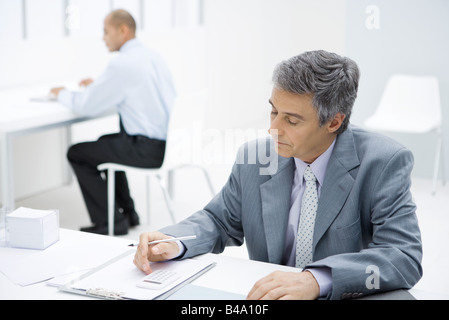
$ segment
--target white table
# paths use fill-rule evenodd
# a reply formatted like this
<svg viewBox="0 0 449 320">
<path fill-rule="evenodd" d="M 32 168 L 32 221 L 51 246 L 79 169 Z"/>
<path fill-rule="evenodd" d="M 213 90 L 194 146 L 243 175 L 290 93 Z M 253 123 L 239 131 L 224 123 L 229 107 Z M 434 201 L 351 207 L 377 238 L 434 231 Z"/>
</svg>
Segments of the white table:
<svg viewBox="0 0 449 320">
<path fill-rule="evenodd" d="M 276 270 L 295 271 L 299 271 L 297 269 L 280 265 L 259 262 L 222 255 L 211 254 L 207 254 L 197 257 L 197 259 L 204 259 L 217 262 L 216 266 L 192 282 L 193 284 L 204 287 L 242 295 L 246 296 L 249 291 L 255 282 L 264 276 Z M 60 241 L 53 246 L 61 246 L 73 249 L 76 245 L 85 246 L 86 243 L 90 244 L 86 249 L 86 257 L 91 252 L 102 252 L 104 255 L 104 262 L 129 249 L 128 244 L 136 242 L 133 240 L 92 234 L 66 229 L 60 229 Z M 49 286 L 45 281 L 30 285 L 22 286 L 14 283 L 4 274 L 0 272 L 0 300 L 7 299 L 45 299 L 54 300 L 77 299 L 91 299 L 89 297 L 60 291 L 55 287 Z M 18 255 L 22 254 L 25 259 L 29 254 L 44 253 L 44 251 L 9 248 L 0 248 L 0 255 L 7 259 L 7 254 L 16 259 Z M 28 268 L 29 272 L 33 272 L 33 265 L 32 261 L 40 261 L 33 257 Z M 77 265 L 68 266 L 69 269 L 75 269 L 80 268 L 81 264 Z M 59 248 L 48 247 L 54 250 Z"/>
<path fill-rule="evenodd" d="M 298 272 L 295 268 L 274 264 L 260 262 L 223 255 L 205 254 L 194 259 L 203 259 L 216 262 L 216 266 L 211 269 L 192 282 L 192 284 L 203 287 L 246 296 L 256 281 L 276 270 Z M 101 264 L 129 249 L 128 244 L 136 242 L 135 240 L 91 234 L 67 229 L 60 229 L 60 241 L 53 246 L 52 250 L 57 250 L 58 246 L 71 249 L 66 254 L 71 255 L 78 246 L 85 250 L 84 259 L 79 265 L 66 266 L 70 269 L 85 267 L 89 256 L 102 254 L 95 263 Z M 0 300 L 9 299 L 41 299 L 56 300 L 93 299 L 86 296 L 59 291 L 56 287 L 49 286 L 45 281 L 30 285 L 22 286 L 15 284 L 4 274 L 0 271 Z M 17 259 L 17 255 L 21 255 L 28 260 L 30 252 L 37 254 L 44 254 L 44 251 L 19 249 L 0 247 L 0 265 L 9 256 Z M 412 288 L 409 292 L 419 299 L 448 299 L 440 294 L 415 292 Z M 33 263 L 40 262 L 45 265 L 43 261 L 34 257 L 26 268 L 30 273 L 38 267 L 33 268 Z"/>
<path fill-rule="evenodd" d="M 63 148 L 67 149 L 71 142 L 71 134 L 70 125 L 80 122 L 109 115 L 110 113 L 95 117 L 87 117 L 77 115 L 57 102 L 31 102 L 30 98 L 45 95 L 51 88 L 49 84 L 31 86 L 11 88 L 6 90 L 0 90 L 0 154 L 1 168 L 0 173 L 2 196 L 2 206 L 12 211 L 15 207 L 14 183 L 13 168 L 13 140 L 16 136 L 33 133 L 54 128 L 62 127 L 64 130 Z M 64 161 L 66 175 L 64 178 L 64 183 L 70 182 L 71 177 L 67 162 Z"/>
</svg>

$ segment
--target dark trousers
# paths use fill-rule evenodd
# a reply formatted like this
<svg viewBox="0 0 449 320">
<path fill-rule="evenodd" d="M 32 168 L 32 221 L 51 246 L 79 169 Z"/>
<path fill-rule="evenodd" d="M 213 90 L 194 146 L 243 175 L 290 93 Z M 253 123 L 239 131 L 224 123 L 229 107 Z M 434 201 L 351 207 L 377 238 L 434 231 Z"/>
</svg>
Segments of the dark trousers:
<svg viewBox="0 0 449 320">
<path fill-rule="evenodd" d="M 96 225 L 107 225 L 107 181 L 102 178 L 102 173 L 97 170 L 97 166 L 102 163 L 111 162 L 145 168 L 157 168 L 161 166 L 163 162 L 165 150 L 165 141 L 152 139 L 142 136 L 129 136 L 123 129 L 120 133 L 101 136 L 97 141 L 80 143 L 72 146 L 68 149 L 67 157 L 77 177 L 80 188 L 88 211 L 92 222 Z M 116 202 L 115 217 L 116 222 L 122 221 L 125 217 L 123 213 L 130 213 L 134 211 L 134 203 L 131 197 L 126 176 L 124 172 L 116 172 L 115 195 Z"/>
</svg>

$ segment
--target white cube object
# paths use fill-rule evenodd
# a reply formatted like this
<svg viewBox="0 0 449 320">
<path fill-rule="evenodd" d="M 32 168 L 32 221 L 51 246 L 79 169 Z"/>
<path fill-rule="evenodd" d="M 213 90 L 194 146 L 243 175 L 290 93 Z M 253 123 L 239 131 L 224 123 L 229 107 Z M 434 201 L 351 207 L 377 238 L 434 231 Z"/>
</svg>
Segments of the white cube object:
<svg viewBox="0 0 449 320">
<path fill-rule="evenodd" d="M 45 249 L 59 240 L 59 214 L 58 210 L 37 210 L 22 207 L 7 215 L 7 226 L 9 233 L 9 246 L 18 248 L 37 249 Z"/>
</svg>

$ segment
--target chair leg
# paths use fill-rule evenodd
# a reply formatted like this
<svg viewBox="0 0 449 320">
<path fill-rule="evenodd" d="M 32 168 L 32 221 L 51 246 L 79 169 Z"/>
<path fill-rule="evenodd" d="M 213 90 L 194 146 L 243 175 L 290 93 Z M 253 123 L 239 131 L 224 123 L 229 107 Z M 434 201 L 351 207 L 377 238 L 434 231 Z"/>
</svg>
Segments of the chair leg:
<svg viewBox="0 0 449 320">
<path fill-rule="evenodd" d="M 167 175 L 167 186 L 168 192 L 170 196 L 171 199 L 174 199 L 175 196 L 174 191 L 175 193 L 174 186 L 174 170 L 168 170 Z"/>
<path fill-rule="evenodd" d="M 445 185 L 446 181 L 445 163 L 445 162 L 444 143 L 442 133 L 441 134 L 441 164 L 442 180 L 442 184 Z"/>
<path fill-rule="evenodd" d="M 149 174 L 146 178 L 146 205 L 147 221 L 147 225 L 150 225 L 150 177 Z"/>
<path fill-rule="evenodd" d="M 185 164 L 179 166 L 174 169 L 170 170 L 169 175 L 169 181 L 170 183 L 169 188 L 173 189 L 174 184 L 173 181 L 174 170 L 184 168 L 194 168 L 198 169 L 202 171 L 205 177 L 212 196 L 215 196 L 216 194 L 213 186 L 212 181 L 208 172 L 205 168 L 200 165 L 192 164 Z"/>
<path fill-rule="evenodd" d="M 168 191 L 166 187 L 165 182 L 162 177 L 158 174 L 155 176 L 158 178 L 159 182 L 159 184 L 163 193 L 167 207 L 171 217 L 173 224 L 177 223 L 175 218 L 174 213 L 171 202 L 171 199 L 169 195 Z"/>
<path fill-rule="evenodd" d="M 113 236 L 114 234 L 114 213 L 115 205 L 114 207 L 115 199 L 115 171 L 112 169 L 108 169 L 108 176 L 107 178 L 108 182 L 107 187 L 108 185 L 107 197 L 108 195 L 108 232 L 109 236 Z"/>
<path fill-rule="evenodd" d="M 203 173 L 206 179 L 210 190 L 212 194 L 212 196 L 215 196 L 216 194 L 210 177 L 208 172 L 205 168 L 201 167 L 198 167 Z"/>
<path fill-rule="evenodd" d="M 442 156 L 442 142 L 443 144 L 442 137 L 442 133 L 439 129 L 438 133 L 437 148 L 436 146 L 435 158 L 434 167 L 433 180 L 432 195 L 435 195 L 436 193 L 438 178 L 440 163 Z M 444 168 L 443 170 L 443 185 L 445 181 L 444 174 Z"/>
</svg>

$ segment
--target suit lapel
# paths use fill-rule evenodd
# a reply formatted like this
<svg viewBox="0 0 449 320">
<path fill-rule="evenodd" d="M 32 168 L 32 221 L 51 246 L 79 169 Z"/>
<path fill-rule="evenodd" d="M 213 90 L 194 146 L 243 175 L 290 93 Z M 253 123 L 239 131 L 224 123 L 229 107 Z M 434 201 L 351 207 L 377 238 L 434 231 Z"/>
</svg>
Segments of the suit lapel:
<svg viewBox="0 0 449 320">
<path fill-rule="evenodd" d="M 353 134 L 350 126 L 345 132 L 338 137 L 333 152 L 329 161 L 325 179 L 322 187 L 316 219 L 314 233 L 314 247 L 332 223 L 341 210 L 351 190 L 354 183 L 354 179 L 349 172 L 360 164 L 355 148 Z M 294 168 L 295 167 L 293 158 L 285 158 L 279 157 L 279 164 L 277 172 L 272 174 L 271 179 L 260 185 L 260 189 L 262 202 L 262 212 L 264 228 L 266 237 L 269 262 L 280 264 L 284 250 L 285 234 L 288 221 L 290 206 L 290 200 L 293 182 Z"/>
<path fill-rule="evenodd" d="M 294 167 L 293 157 L 288 159 L 279 157 L 280 160 L 278 170 L 269 180 L 261 185 L 260 188 L 262 203 L 262 212 L 269 262 L 280 264 L 284 248 L 285 235 L 289 212 L 291 191 L 293 181 Z"/>
<path fill-rule="evenodd" d="M 324 182 L 321 191 L 315 224 L 314 235 L 314 248 L 320 239 L 340 212 L 354 184 L 354 179 L 349 172 L 360 164 L 355 148 L 354 140 L 352 131 L 349 127 L 344 133 L 338 136 L 333 152 L 329 161 Z"/>
</svg>

